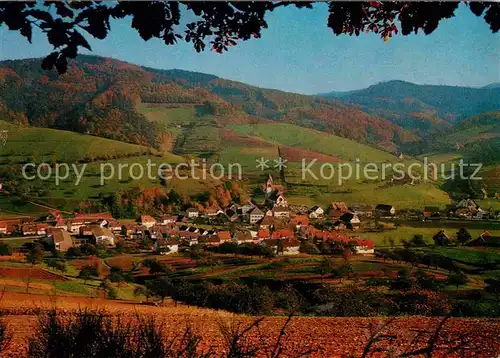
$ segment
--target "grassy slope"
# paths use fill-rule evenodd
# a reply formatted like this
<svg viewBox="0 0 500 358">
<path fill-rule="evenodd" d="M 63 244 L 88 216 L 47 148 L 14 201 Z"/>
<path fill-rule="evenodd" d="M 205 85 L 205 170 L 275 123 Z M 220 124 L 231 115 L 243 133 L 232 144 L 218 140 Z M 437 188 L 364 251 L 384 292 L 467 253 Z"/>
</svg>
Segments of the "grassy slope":
<svg viewBox="0 0 500 358">
<path fill-rule="evenodd" d="M 0 147 L 0 154 L 4 164 L 15 163 L 33 162 L 38 163 L 45 161 L 52 162 L 58 161 L 71 163 L 83 160 L 91 160 L 102 156 L 115 157 L 146 154 L 155 150 L 142 146 L 116 141 L 103 138 L 66 131 L 42 128 L 22 127 L 11 124 L 4 121 L 0 121 L 0 130 L 8 130 L 8 138 L 5 146 Z"/>
<path fill-rule="evenodd" d="M 160 153 L 153 149 L 145 147 L 102 138 L 65 131 L 41 128 L 25 127 L 19 127 L 0 120 L 0 129 L 6 129 L 10 132 L 6 145 L 0 148 L 0 167 L 7 165 L 20 165 L 28 161 L 38 164 L 45 162 L 58 162 L 73 163 L 83 160 L 91 162 L 86 165 L 85 173 L 79 185 L 75 185 L 76 176 L 72 170 L 69 177 L 56 185 L 54 172 L 47 180 L 36 179 L 31 181 L 24 180 L 21 185 L 29 186 L 32 193 L 42 193 L 30 195 L 30 199 L 66 210 L 72 210 L 77 207 L 79 201 L 97 199 L 101 194 L 108 195 L 120 190 L 137 186 L 144 188 L 161 185 L 159 180 L 152 180 L 147 177 L 147 164 L 149 160 L 157 165 L 152 170 L 153 176 L 157 176 L 157 168 L 162 163 L 174 164 L 185 161 L 182 157 L 166 152 Z M 186 180 L 172 180 L 167 183 L 168 189 L 173 188 L 184 194 L 192 194 L 197 192 L 205 191 L 219 182 L 211 180 L 206 181 L 191 179 Z M 40 208 L 27 204 L 23 206 L 15 205 L 7 198 L 2 198 L 0 209 L 4 214 L 16 214 L 27 213 L 40 214 Z M 131 180 L 128 167 L 124 167 L 121 178 L 118 177 L 119 165 L 131 165 L 135 163 L 140 164 L 144 169 L 145 175 L 140 180 Z M 106 163 L 110 163 L 115 169 L 116 176 L 101 186 L 100 170 Z M 105 156 L 120 158 L 103 161 L 96 159 Z M 82 170 L 83 164 L 77 164 L 78 171 Z"/>
<path fill-rule="evenodd" d="M 363 162 L 371 161 L 374 162 L 381 162 L 387 160 L 395 160 L 394 156 L 390 154 L 347 139 L 300 127 L 294 125 L 279 123 L 265 123 L 267 124 L 243 125 L 232 125 L 231 128 L 241 134 L 262 138 L 270 142 L 283 145 L 297 147 L 312 150 L 337 157 L 345 161 L 354 161 L 359 158 Z"/>
<path fill-rule="evenodd" d="M 301 165 L 289 162 L 286 171 L 287 183 L 298 184 L 289 188 L 288 196 L 290 203 L 308 205 L 321 204 L 325 205 L 335 201 L 346 201 L 350 203 L 365 203 L 374 205 L 380 203 L 391 203 L 400 209 L 405 208 L 422 208 L 427 205 L 433 205 L 444 206 L 450 202 L 448 196 L 433 183 L 429 182 L 413 186 L 403 185 L 385 186 L 386 182 L 382 180 L 372 181 L 366 181 L 361 171 L 361 177 L 344 181 L 339 185 L 339 175 L 335 174 L 332 179 L 322 179 L 316 180 L 311 176 L 307 175 L 304 181 L 302 177 Z M 397 158 L 389 153 L 343 138 L 292 125 L 280 123 L 267 123 L 251 125 L 232 125 L 231 129 L 240 134 L 255 137 L 276 144 L 308 149 L 333 156 L 348 162 L 354 162 L 358 158 L 361 163 L 372 162 L 380 165 L 385 162 L 397 163 Z M 269 148 L 246 148 L 238 153 L 237 149 L 227 147 L 223 152 L 226 157 L 238 159 L 238 155 L 247 162 L 251 162 L 251 158 L 264 157 Z M 319 177 L 319 165 L 311 170 Z M 405 160 L 406 165 L 416 160 Z M 266 158 L 277 158 L 277 153 L 273 157 Z M 386 177 L 391 177 L 389 171 Z"/>
</svg>

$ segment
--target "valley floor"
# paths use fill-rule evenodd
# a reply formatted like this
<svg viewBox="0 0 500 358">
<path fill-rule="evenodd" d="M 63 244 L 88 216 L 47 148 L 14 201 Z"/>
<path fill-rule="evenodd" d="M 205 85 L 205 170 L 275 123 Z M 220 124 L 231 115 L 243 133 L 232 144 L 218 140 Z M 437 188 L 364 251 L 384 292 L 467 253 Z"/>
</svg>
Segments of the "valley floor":
<svg viewBox="0 0 500 358">
<path fill-rule="evenodd" d="M 133 302 L 44 295 L 40 295 L 5 292 L 1 303 L 12 339 L 5 357 L 27 357 L 27 340 L 35 329 L 37 318 L 34 309 L 56 307 L 62 310 L 72 310 L 85 307 L 96 308 L 103 308 L 112 313 L 137 314 L 152 314 L 166 323 L 166 336 L 182 333 L 181 327 L 189 326 L 202 337 L 202 346 L 207 349 L 212 348 L 222 354 L 223 338 L 219 328 L 222 323 L 227 326 L 248 325 L 258 317 L 236 315 L 221 311 L 189 307 L 169 303 L 164 307 L 143 306 Z M 385 318 L 328 318 L 294 317 L 288 326 L 282 345 L 287 352 L 317 347 L 321 349 L 310 356 L 317 357 L 334 357 L 361 356 L 371 337 L 377 332 L 391 335 L 384 337 L 371 348 L 372 353 L 377 348 L 392 349 L 392 355 L 399 355 L 404 352 L 424 347 L 440 322 L 442 318 L 411 316 L 393 319 Z M 500 342 L 497 335 L 500 330 L 500 319 L 471 319 L 453 318 L 446 321 L 441 332 L 433 356 L 497 356 L 500 352 Z M 266 317 L 249 336 L 252 341 L 262 343 L 273 343 L 286 319 L 285 317 Z M 448 352 L 462 341 L 460 350 L 453 352 Z"/>
</svg>

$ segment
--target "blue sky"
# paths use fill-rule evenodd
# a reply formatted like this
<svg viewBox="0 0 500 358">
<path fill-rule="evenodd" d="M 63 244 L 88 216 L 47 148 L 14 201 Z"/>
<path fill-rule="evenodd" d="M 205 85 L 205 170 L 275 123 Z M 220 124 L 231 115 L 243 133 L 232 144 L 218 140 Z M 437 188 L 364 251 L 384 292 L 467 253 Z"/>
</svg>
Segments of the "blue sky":
<svg viewBox="0 0 500 358">
<path fill-rule="evenodd" d="M 363 34 L 358 37 L 335 36 L 327 26 L 327 9 L 325 4 L 316 4 L 312 10 L 287 7 L 268 14 L 269 29 L 263 30 L 262 38 L 241 42 L 222 55 L 207 50 L 199 54 L 188 44 L 182 42 L 173 46 L 166 46 L 159 40 L 144 42 L 130 26 L 130 20 L 125 19 L 113 22 L 111 34 L 103 41 L 93 39 L 89 40 L 94 54 L 111 57 L 138 64 L 158 68 L 177 68 L 214 74 L 218 76 L 259 86 L 307 94 L 363 88 L 378 82 L 399 79 L 421 84 L 443 84 L 463 86 L 480 86 L 500 81 L 500 34 L 492 34 L 484 20 L 475 16 L 463 5 L 458 9 L 454 18 L 442 21 L 436 31 L 428 36 L 423 35 L 397 36 L 385 43 L 376 34 Z M 31 45 L 17 33 L 2 27 L 0 31 L 0 59 L 14 59 L 46 56 L 52 48 L 40 33 L 35 33 L 34 40 Z"/>
</svg>

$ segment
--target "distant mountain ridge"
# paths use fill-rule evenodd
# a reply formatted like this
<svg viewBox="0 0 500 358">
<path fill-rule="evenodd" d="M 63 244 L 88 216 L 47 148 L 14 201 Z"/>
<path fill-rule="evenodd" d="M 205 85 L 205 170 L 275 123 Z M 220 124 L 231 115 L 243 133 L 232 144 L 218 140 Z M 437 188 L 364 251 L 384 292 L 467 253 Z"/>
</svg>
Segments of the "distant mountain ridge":
<svg viewBox="0 0 500 358">
<path fill-rule="evenodd" d="M 320 95 L 324 98 L 338 98 L 347 104 L 358 105 L 361 110 L 371 115 L 383 118 L 404 128 L 415 131 L 421 135 L 426 135 L 433 132 L 447 130 L 454 124 L 469 116 L 500 109 L 500 88 L 497 83 L 480 88 L 434 85 L 420 85 L 398 80 L 393 80 L 376 84 L 364 89 L 352 91 L 343 94 L 336 92 Z"/>
</svg>

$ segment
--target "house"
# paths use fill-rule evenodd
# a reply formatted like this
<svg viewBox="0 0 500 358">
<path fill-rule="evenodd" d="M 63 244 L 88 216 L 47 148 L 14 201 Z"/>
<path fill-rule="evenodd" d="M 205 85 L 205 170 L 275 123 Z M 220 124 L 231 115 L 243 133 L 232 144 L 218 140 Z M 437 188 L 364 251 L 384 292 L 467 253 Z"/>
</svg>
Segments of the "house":
<svg viewBox="0 0 500 358">
<path fill-rule="evenodd" d="M 241 207 L 241 211 L 242 215 L 246 215 L 256 206 L 251 203 L 249 203 L 251 202 L 247 203 L 242 206 Z"/>
<path fill-rule="evenodd" d="M 458 209 L 466 209 L 470 211 L 475 211 L 479 209 L 479 207 L 477 203 L 474 200 L 470 199 L 464 199 L 460 201 L 454 206 Z"/>
<path fill-rule="evenodd" d="M 371 218 L 373 214 L 373 207 L 370 205 L 354 205 L 353 208 L 352 212 L 359 217 L 362 217 Z"/>
<path fill-rule="evenodd" d="M 259 223 L 259 229 L 269 229 L 275 225 L 275 222 L 274 217 L 268 216 L 266 215 Z"/>
<path fill-rule="evenodd" d="M 358 238 L 352 241 L 351 241 L 354 245 L 355 252 L 358 254 L 367 255 L 373 255 L 375 250 L 374 249 L 374 242 L 371 240 L 362 240 Z"/>
<path fill-rule="evenodd" d="M 92 225 L 84 225 L 79 228 L 79 234 L 82 236 L 92 236 Z"/>
<path fill-rule="evenodd" d="M 359 215 L 354 214 L 350 221 L 351 225 L 352 225 L 353 229 L 358 229 L 360 226 L 361 221 L 358 216 Z"/>
<path fill-rule="evenodd" d="M 340 220 L 341 216 L 345 213 L 340 210 L 331 208 L 333 209 L 331 209 L 329 210 L 328 215 L 331 219 L 331 220 L 336 221 Z"/>
<path fill-rule="evenodd" d="M 78 232 L 80 227 L 85 225 L 92 224 L 97 224 L 95 223 L 102 224 L 104 227 L 109 221 L 114 220 L 111 214 L 107 212 L 101 213 L 79 213 L 75 214 L 73 218 L 69 221 L 67 226 L 69 231 L 74 233 Z"/>
<path fill-rule="evenodd" d="M 179 241 L 174 238 L 171 237 L 167 238 L 161 238 L 157 239 L 154 245 L 155 250 L 164 252 L 166 254 L 170 254 L 177 253 L 179 249 Z"/>
<path fill-rule="evenodd" d="M 77 237 L 74 236 L 72 237 L 73 247 L 80 247 L 83 245 L 89 244 L 90 242 L 89 238 Z"/>
<path fill-rule="evenodd" d="M 433 237 L 433 239 L 436 245 L 447 245 L 452 242 L 444 230 L 439 230 Z"/>
<path fill-rule="evenodd" d="M 67 226 L 66 224 L 68 231 L 70 231 L 72 233 L 78 233 L 80 228 L 81 227 L 86 225 L 84 221 L 83 220 L 71 219 L 67 221 Z"/>
<path fill-rule="evenodd" d="M 161 225 L 165 225 L 174 224 L 177 220 L 177 216 L 175 215 L 163 215 L 160 217 L 160 221 L 157 223 Z"/>
<path fill-rule="evenodd" d="M 113 232 L 120 232 L 122 228 L 122 226 L 118 220 L 114 219 L 110 220 L 108 220 L 108 222 L 106 226 L 109 229 Z"/>
<path fill-rule="evenodd" d="M 271 237 L 270 231 L 262 229 L 258 231 L 257 239 L 261 241 L 264 240 L 270 239 Z"/>
<path fill-rule="evenodd" d="M 103 219 L 109 220 L 113 219 L 111 213 L 107 212 L 101 212 L 99 213 L 78 213 L 74 215 L 74 219 L 83 221 L 87 224 L 94 222 L 98 220 Z"/>
<path fill-rule="evenodd" d="M 198 239 L 198 243 L 203 245 L 210 246 L 219 246 L 221 243 L 219 237 L 216 235 L 200 235 Z"/>
<path fill-rule="evenodd" d="M 0 234 L 2 234 L 6 235 L 7 233 L 7 223 L 2 221 L 1 223 L 0 221 Z"/>
<path fill-rule="evenodd" d="M 192 233 L 188 231 L 178 231 L 177 233 L 180 239 L 181 239 L 189 246 L 195 245 L 199 243 L 199 239 L 200 235 L 199 233 Z"/>
<path fill-rule="evenodd" d="M 344 213 L 349 211 L 349 209 L 346 203 L 344 202 L 334 202 L 331 204 L 331 208 L 334 210 L 338 210 Z"/>
<path fill-rule="evenodd" d="M 22 232 L 23 236 L 34 235 L 36 235 L 37 231 L 36 224 L 34 223 L 26 223 L 22 225 Z"/>
<path fill-rule="evenodd" d="M 484 231 L 479 237 L 466 243 L 465 245 L 468 246 L 476 246 L 495 247 L 500 247 L 500 236 L 492 236 L 488 231 Z"/>
<path fill-rule="evenodd" d="M 281 194 L 279 195 L 278 195 L 275 201 L 275 205 L 273 206 L 282 207 L 287 207 L 288 205 L 287 199 Z"/>
<path fill-rule="evenodd" d="M 236 231 L 233 239 L 237 244 L 252 243 L 254 242 L 254 238 L 252 236 L 250 231 L 246 230 L 240 230 Z"/>
<path fill-rule="evenodd" d="M 305 215 L 295 215 L 291 218 L 290 223 L 291 225 L 297 229 L 298 229 L 302 226 L 308 226 L 309 224 L 309 216 Z"/>
<path fill-rule="evenodd" d="M 218 237 L 219 238 L 219 242 L 222 243 L 231 241 L 231 233 L 228 231 L 221 231 L 216 234 Z"/>
<path fill-rule="evenodd" d="M 189 218 L 195 218 L 199 217 L 199 210 L 194 208 L 190 208 L 186 211 L 188 219 Z"/>
<path fill-rule="evenodd" d="M 292 239 L 270 239 L 262 241 L 262 245 L 271 248 L 275 254 L 280 255 L 280 254 L 285 255 L 296 255 L 300 253 L 299 249 L 300 249 L 300 241 L 294 238 Z"/>
<path fill-rule="evenodd" d="M 287 208 L 283 207 L 276 207 L 273 209 L 274 217 L 277 218 L 289 218 L 290 214 L 289 210 Z"/>
<path fill-rule="evenodd" d="M 324 213 L 324 210 L 319 206 L 314 206 L 309 210 L 308 215 L 309 213 L 309 218 L 314 219 L 315 219 L 323 217 Z"/>
<path fill-rule="evenodd" d="M 272 233 L 272 238 L 275 239 L 290 239 L 295 237 L 295 232 L 289 229 L 278 229 Z"/>
<path fill-rule="evenodd" d="M 154 226 L 157 222 L 152 216 L 146 215 L 141 215 L 139 219 L 139 223 L 143 226 L 147 227 L 148 229 Z"/>
<path fill-rule="evenodd" d="M 384 204 L 378 204 L 375 209 L 376 212 L 378 216 L 383 216 L 381 217 L 387 216 L 391 216 L 395 215 L 396 211 L 394 207 L 392 205 Z"/>
<path fill-rule="evenodd" d="M 103 228 L 99 226 L 93 226 L 91 232 L 92 230 L 92 236 L 95 241 L 97 245 L 103 245 L 114 246 L 114 242 L 115 238 L 114 234 L 108 229 L 107 228 Z"/>
<path fill-rule="evenodd" d="M 265 215 L 264 214 L 260 209 L 256 207 L 251 212 L 250 210 L 249 219 L 250 224 L 255 224 L 259 221 L 264 218 Z"/>
<path fill-rule="evenodd" d="M 205 215 L 211 217 L 216 216 L 220 213 L 224 213 L 221 210 L 216 208 L 210 207 L 205 210 Z"/>
<path fill-rule="evenodd" d="M 51 231 L 50 237 L 56 250 L 60 251 L 61 252 L 66 252 L 69 248 L 73 247 L 73 242 L 71 236 L 68 231 L 60 229 L 55 229 Z"/>
</svg>

